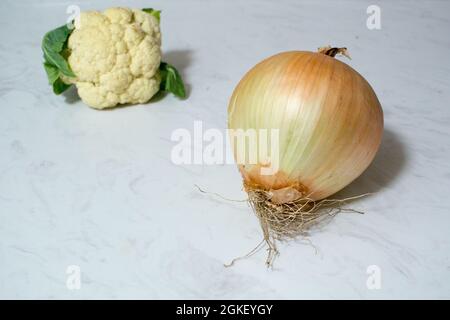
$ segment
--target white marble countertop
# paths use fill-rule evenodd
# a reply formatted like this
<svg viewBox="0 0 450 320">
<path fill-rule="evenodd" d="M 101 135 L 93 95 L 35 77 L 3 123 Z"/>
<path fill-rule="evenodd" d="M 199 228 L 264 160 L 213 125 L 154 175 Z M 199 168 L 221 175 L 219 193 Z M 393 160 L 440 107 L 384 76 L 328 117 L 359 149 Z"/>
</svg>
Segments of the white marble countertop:
<svg viewBox="0 0 450 320">
<path fill-rule="evenodd" d="M 81 1 L 0 1 L 0 298 L 186 298 L 190 299 L 243 298 L 450 298 L 450 95 L 447 91 L 450 87 L 449 3 L 441 1 L 376 1 L 381 10 L 381 30 L 369 30 L 366 26 L 367 8 L 373 1 L 199 1 Z M 205 127 L 225 129 L 227 103 L 234 86 L 247 69 L 269 55 L 290 49 L 311 50 L 328 44 L 348 46 L 353 59 L 348 63 L 365 76 L 377 92 L 385 113 L 385 135 L 379 154 L 366 172 L 342 192 L 341 196 L 371 192 L 375 194 L 352 203 L 353 208 L 365 211 L 365 215 L 341 214 L 329 223 L 311 232 L 309 240 L 282 244 L 273 271 L 265 268 L 263 251 L 226 269 L 223 264 L 253 248 L 261 239 L 261 231 L 256 218 L 245 203 L 229 202 L 199 193 L 194 184 L 232 199 L 244 199 L 240 175 L 234 165 L 174 165 L 169 157 L 172 148 L 171 133 L 178 128 L 192 129 L 195 120 L 202 120 Z M 67 5 L 78 4 L 83 9 L 103 9 L 114 4 L 135 7 L 153 7 L 162 9 L 163 47 L 165 59 L 180 68 L 190 91 L 189 99 L 180 101 L 170 96 L 157 102 L 101 112 L 90 109 L 77 99 L 73 91 L 60 97 L 52 94 L 42 67 L 41 38 L 45 32 L 65 22 Z M 380 287 L 367 286 L 368 266 L 376 265 Z M 81 273 L 81 286 L 78 290 L 68 279 L 77 273 L 67 268 L 72 265 L 78 266 Z"/>
</svg>

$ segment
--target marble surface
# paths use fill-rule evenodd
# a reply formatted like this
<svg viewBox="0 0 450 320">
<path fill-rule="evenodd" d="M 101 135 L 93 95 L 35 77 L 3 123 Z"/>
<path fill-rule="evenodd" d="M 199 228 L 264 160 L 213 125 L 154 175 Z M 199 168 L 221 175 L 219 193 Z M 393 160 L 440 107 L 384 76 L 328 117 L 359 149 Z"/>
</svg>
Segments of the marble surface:
<svg viewBox="0 0 450 320">
<path fill-rule="evenodd" d="M 127 298 L 226 299 L 230 298 L 321 299 L 348 298 L 450 298 L 450 93 L 449 1 L 376 1 L 381 10 L 381 30 L 368 30 L 366 9 L 372 1 L 149 1 L 42 1 L 0 1 L 0 298 Z M 364 75 L 373 86 L 384 108 L 386 131 L 380 151 L 370 168 L 358 179 L 338 195 L 345 196 L 370 192 L 376 193 L 352 203 L 353 208 L 365 211 L 365 215 L 343 213 L 330 222 L 311 231 L 309 239 L 282 244 L 273 271 L 264 266 L 265 252 L 261 251 L 231 268 L 224 268 L 223 264 L 253 248 L 261 239 L 261 231 L 256 218 L 245 203 L 227 201 L 199 193 L 194 184 L 232 199 L 244 199 L 240 176 L 234 165 L 174 165 L 169 157 L 172 149 L 171 133 L 178 128 L 192 129 L 195 120 L 202 120 L 206 128 L 226 128 L 226 105 L 234 86 L 247 69 L 262 59 L 277 52 L 294 49 L 311 50 L 329 44 L 348 46 L 353 59 L 348 63 Z M 189 99 L 180 101 L 170 96 L 157 102 L 101 112 L 86 107 L 72 91 L 62 96 L 53 96 L 41 65 L 40 40 L 46 31 L 65 22 L 67 5 L 78 4 L 82 10 L 105 8 L 113 4 L 118 5 L 161 8 L 165 60 L 179 67 L 189 88 Z M 81 272 L 81 288 L 67 287 L 67 267 L 77 265 Z M 376 265 L 381 280 L 379 290 L 367 285 L 371 265 Z"/>
</svg>

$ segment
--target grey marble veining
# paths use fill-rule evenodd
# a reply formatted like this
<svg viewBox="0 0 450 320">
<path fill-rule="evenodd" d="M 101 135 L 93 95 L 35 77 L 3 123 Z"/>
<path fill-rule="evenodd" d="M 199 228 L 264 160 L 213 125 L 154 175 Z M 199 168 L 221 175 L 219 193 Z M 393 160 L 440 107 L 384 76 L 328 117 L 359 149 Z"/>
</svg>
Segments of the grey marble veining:
<svg viewBox="0 0 450 320">
<path fill-rule="evenodd" d="M 45 32 L 65 22 L 68 1 L 0 1 L 0 298 L 357 298 L 450 298 L 450 108 L 450 80 L 449 3 L 442 1 L 376 1 L 381 9 L 381 30 L 369 30 L 366 25 L 368 1 L 198 1 L 114 1 L 115 5 L 161 8 L 164 58 L 179 67 L 189 88 L 189 99 L 180 101 L 170 96 L 152 103 L 100 112 L 89 108 L 77 99 L 75 92 L 53 96 L 41 64 L 40 40 Z M 199 166 L 176 166 L 170 161 L 171 133 L 178 128 L 191 129 L 195 120 L 203 120 L 205 127 L 226 128 L 226 105 L 234 86 L 246 70 L 265 57 L 284 50 L 312 50 L 327 44 L 347 46 L 353 59 L 348 62 L 372 84 L 384 108 L 386 130 L 381 148 L 374 162 L 364 174 L 338 195 L 342 197 L 369 192 L 375 194 L 353 202 L 351 207 L 365 211 L 364 215 L 343 213 L 328 223 L 311 231 L 310 238 L 282 244 L 274 270 L 264 268 L 264 250 L 228 269 L 222 266 L 233 258 L 246 253 L 262 239 L 257 220 L 246 203 L 230 202 L 199 193 L 194 184 L 232 199 L 245 199 L 239 174 L 233 165 Z M 68 290 L 66 269 L 71 265 L 80 266 L 81 289 Z M 381 273 L 381 288 L 369 289 L 367 267 L 376 265 Z M 112 1 L 77 1 L 82 10 L 107 8 Z"/>
</svg>

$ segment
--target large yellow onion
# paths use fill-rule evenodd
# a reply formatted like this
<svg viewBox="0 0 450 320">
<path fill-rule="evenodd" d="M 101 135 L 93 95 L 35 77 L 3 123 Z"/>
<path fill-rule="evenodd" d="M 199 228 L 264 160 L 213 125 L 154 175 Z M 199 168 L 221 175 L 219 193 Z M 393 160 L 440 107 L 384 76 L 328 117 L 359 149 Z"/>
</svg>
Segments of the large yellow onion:
<svg viewBox="0 0 450 320">
<path fill-rule="evenodd" d="M 303 197 L 316 201 L 323 199 L 339 191 L 360 175 L 372 161 L 380 144 L 383 130 L 383 112 L 375 93 L 367 81 L 351 67 L 335 58 L 336 53 L 345 53 L 344 47 L 340 49 L 327 47 L 316 53 L 303 51 L 284 52 L 273 56 L 259 63 L 246 74 L 236 87 L 230 101 L 228 111 L 228 129 L 279 129 L 279 170 L 271 175 L 261 174 L 261 168 L 268 165 L 265 159 L 258 158 L 257 163 L 240 163 L 239 168 L 247 191 L 256 189 L 269 191 L 274 203 L 291 202 Z M 241 152 L 249 152 L 234 147 L 235 158 L 246 157 Z"/>
</svg>

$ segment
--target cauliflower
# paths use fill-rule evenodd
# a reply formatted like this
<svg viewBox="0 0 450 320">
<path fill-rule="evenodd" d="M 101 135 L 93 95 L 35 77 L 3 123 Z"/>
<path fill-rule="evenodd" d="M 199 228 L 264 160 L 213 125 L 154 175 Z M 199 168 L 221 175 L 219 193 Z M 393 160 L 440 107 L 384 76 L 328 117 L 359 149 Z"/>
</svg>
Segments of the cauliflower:
<svg viewBox="0 0 450 320">
<path fill-rule="evenodd" d="M 89 106 L 99 109 L 108 108 L 127 103 L 133 104 L 148 102 L 160 89 L 170 91 L 181 98 L 185 96 L 184 87 L 181 78 L 175 68 L 165 63 L 161 63 L 161 36 L 159 24 L 159 12 L 152 9 L 134 10 L 123 8 L 111 8 L 101 13 L 96 11 L 82 12 L 75 22 L 75 27 L 72 31 L 65 25 L 46 34 L 42 44 L 45 61 L 44 66 L 55 93 L 59 94 L 68 88 L 72 84 L 76 85 L 80 98 Z"/>
</svg>

